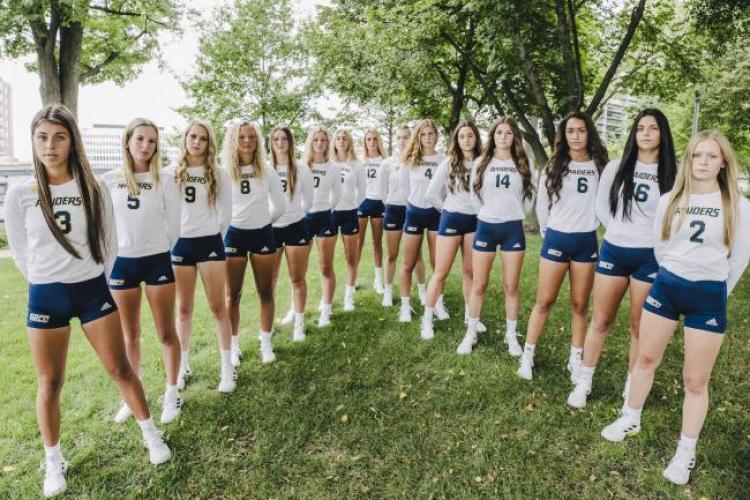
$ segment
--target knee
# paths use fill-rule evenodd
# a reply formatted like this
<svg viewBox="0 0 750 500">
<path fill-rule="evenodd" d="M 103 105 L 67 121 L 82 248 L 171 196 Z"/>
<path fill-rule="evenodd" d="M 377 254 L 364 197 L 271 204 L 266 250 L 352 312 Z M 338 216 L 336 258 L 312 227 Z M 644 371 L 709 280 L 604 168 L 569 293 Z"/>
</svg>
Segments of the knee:
<svg viewBox="0 0 750 500">
<path fill-rule="evenodd" d="M 651 353 L 645 352 L 639 352 L 636 362 L 637 368 L 648 371 L 655 371 L 659 363 L 659 358 Z"/>
<path fill-rule="evenodd" d="M 39 394 L 46 400 L 54 399 L 58 399 L 62 389 L 64 378 L 62 375 L 40 375 L 37 382 Z"/>
<path fill-rule="evenodd" d="M 220 301 L 213 301 L 209 303 L 209 308 L 212 315 L 216 318 L 223 317 L 226 313 L 226 308 L 224 303 Z"/>
<path fill-rule="evenodd" d="M 303 276 L 301 277 L 295 277 L 291 278 L 292 287 L 296 289 L 299 289 L 305 287 L 306 285 L 305 277 Z"/>
<path fill-rule="evenodd" d="M 708 387 L 709 373 L 683 373 L 684 388 L 685 392 L 694 395 L 702 395 L 708 392 Z"/>
<path fill-rule="evenodd" d="M 486 280 L 479 280 L 475 279 L 473 282 L 472 291 L 474 294 L 481 295 L 483 296 L 485 293 L 488 285 L 488 281 Z"/>
<path fill-rule="evenodd" d="M 574 315 L 581 316 L 586 316 L 588 312 L 588 300 L 572 299 L 571 302 L 571 310 Z"/>
<path fill-rule="evenodd" d="M 171 346 L 179 342 L 176 332 L 173 325 L 157 325 L 157 333 L 159 340 L 161 344 L 167 346 Z"/>
<path fill-rule="evenodd" d="M 273 302 L 273 290 L 271 286 L 265 286 L 260 288 L 258 292 L 261 303 L 267 304 Z"/>
<path fill-rule="evenodd" d="M 552 309 L 555 303 L 555 299 L 542 298 L 537 300 L 535 307 L 538 312 L 542 314 L 548 314 Z"/>
<path fill-rule="evenodd" d="M 389 264 L 394 265 L 395 265 L 396 261 L 397 261 L 398 255 L 397 253 L 389 253 L 387 259 Z"/>
<path fill-rule="evenodd" d="M 242 295 L 242 289 L 228 291 L 226 297 L 226 301 L 227 305 L 231 307 L 235 307 L 239 306 Z"/>
<path fill-rule="evenodd" d="M 505 283 L 504 286 L 504 290 L 506 297 L 515 298 L 517 298 L 519 293 L 518 289 L 518 285 L 517 283 L 511 284 Z"/>
<path fill-rule="evenodd" d="M 128 381 L 135 377 L 135 374 L 126 358 L 124 358 L 111 364 L 107 369 L 108 373 L 114 381 L 118 383 Z"/>
<path fill-rule="evenodd" d="M 326 279 L 330 279 L 334 277 L 333 265 L 325 265 L 321 267 L 321 272 L 322 276 Z"/>
<path fill-rule="evenodd" d="M 179 320 L 184 321 L 190 320 L 193 316 L 194 308 L 192 304 L 184 304 L 180 303 L 177 308 Z"/>
<path fill-rule="evenodd" d="M 140 345 L 141 333 L 140 329 L 136 329 L 131 331 L 124 331 L 124 340 L 126 345 L 129 349 L 136 348 Z"/>
<path fill-rule="evenodd" d="M 601 315 L 594 314 L 591 323 L 591 329 L 593 333 L 601 335 L 606 335 L 612 325 L 613 321 L 611 318 L 608 318 Z"/>
</svg>

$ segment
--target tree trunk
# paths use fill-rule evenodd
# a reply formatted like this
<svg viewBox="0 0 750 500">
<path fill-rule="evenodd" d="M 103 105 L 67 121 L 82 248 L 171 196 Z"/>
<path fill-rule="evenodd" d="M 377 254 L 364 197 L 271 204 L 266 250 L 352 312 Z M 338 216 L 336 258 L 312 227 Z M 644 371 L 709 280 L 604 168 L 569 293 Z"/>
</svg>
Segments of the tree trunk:
<svg viewBox="0 0 750 500">
<path fill-rule="evenodd" d="M 83 28 L 81 22 L 71 22 L 60 28 L 59 84 L 61 91 L 61 102 L 72 112 L 74 116 L 77 116 L 77 108 L 81 68 L 80 64 L 82 48 Z"/>
</svg>

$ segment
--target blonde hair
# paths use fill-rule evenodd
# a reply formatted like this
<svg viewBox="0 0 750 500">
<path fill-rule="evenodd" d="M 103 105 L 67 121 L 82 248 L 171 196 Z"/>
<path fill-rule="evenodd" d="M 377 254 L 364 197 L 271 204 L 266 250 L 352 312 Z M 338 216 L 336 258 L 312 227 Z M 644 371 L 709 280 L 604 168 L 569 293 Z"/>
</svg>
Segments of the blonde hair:
<svg viewBox="0 0 750 500">
<path fill-rule="evenodd" d="M 338 161 L 338 152 L 335 145 L 336 141 L 336 137 L 340 134 L 344 135 L 347 141 L 347 147 L 345 152 L 345 161 L 350 163 L 354 163 L 357 161 L 357 157 L 356 152 L 354 146 L 354 142 L 353 137 L 349 130 L 343 128 L 339 128 L 334 135 L 334 139 L 331 143 L 331 156 L 334 161 Z"/>
<path fill-rule="evenodd" d="M 241 128 L 247 126 L 251 127 L 256 137 L 256 146 L 250 166 L 252 167 L 253 174 L 258 178 L 262 178 L 263 172 L 263 167 L 266 162 L 265 154 L 262 136 L 257 126 L 249 121 L 245 120 L 239 120 L 230 123 L 226 132 L 222 149 L 222 165 L 227 170 L 234 181 L 239 181 L 241 176 L 240 161 L 238 149 L 239 145 L 239 137 Z"/>
<path fill-rule="evenodd" d="M 208 143 L 203 165 L 206 178 L 208 182 L 208 197 L 209 207 L 215 207 L 218 195 L 218 184 L 216 172 L 216 149 L 215 136 L 212 128 L 209 122 L 199 119 L 194 119 L 189 122 L 181 134 L 180 153 L 178 164 L 175 173 L 175 178 L 181 189 L 187 180 L 188 174 L 187 169 L 188 167 L 186 143 L 188 133 L 193 126 L 199 126 L 204 128 L 207 133 Z"/>
<path fill-rule="evenodd" d="M 670 236 L 675 213 L 679 210 L 679 217 L 674 231 L 679 230 L 686 216 L 692 185 L 692 167 L 693 155 L 699 144 L 710 139 L 715 141 L 719 146 L 724 162 L 724 167 L 718 172 L 717 179 L 721 194 L 724 217 L 724 243 L 730 249 L 732 245 L 734 229 L 736 225 L 739 208 L 738 166 L 736 155 L 729 141 L 721 132 L 714 130 L 704 130 L 695 135 L 690 141 L 685 151 L 670 195 L 661 230 L 661 240 L 667 240 Z"/>
<path fill-rule="evenodd" d="M 304 158 L 309 168 L 312 168 L 314 154 L 312 146 L 314 137 L 318 132 L 322 132 L 325 136 L 328 143 L 328 147 L 325 152 L 324 163 L 328 162 L 330 157 L 329 155 L 331 143 L 330 137 L 326 129 L 319 125 L 311 128 L 306 139 L 305 146 L 305 154 Z"/>
<path fill-rule="evenodd" d="M 122 136 L 122 154 L 123 158 L 122 171 L 124 175 L 129 195 L 134 197 L 140 195 L 140 188 L 135 178 L 134 169 L 134 161 L 128 147 L 128 144 L 136 128 L 143 126 L 147 126 L 153 128 L 156 133 L 156 148 L 149 162 L 149 172 L 155 184 L 158 185 L 160 178 L 159 171 L 161 167 L 160 151 L 159 146 L 159 129 L 152 121 L 145 118 L 135 118 L 129 122 Z"/>
<path fill-rule="evenodd" d="M 418 166 L 422 163 L 423 154 L 420 135 L 422 130 L 426 127 L 430 127 L 435 131 L 436 137 L 438 134 L 438 129 L 436 123 L 430 119 L 424 119 L 418 123 L 405 149 L 402 153 L 401 159 L 403 164 L 413 168 Z"/>
<path fill-rule="evenodd" d="M 365 161 L 372 156 L 368 155 L 366 140 L 368 134 L 372 134 L 376 137 L 377 141 L 378 156 L 385 158 L 386 156 L 385 150 L 381 136 L 377 128 L 373 127 L 369 127 L 364 130 L 364 133 L 362 138 L 363 150 L 363 157 Z"/>
</svg>

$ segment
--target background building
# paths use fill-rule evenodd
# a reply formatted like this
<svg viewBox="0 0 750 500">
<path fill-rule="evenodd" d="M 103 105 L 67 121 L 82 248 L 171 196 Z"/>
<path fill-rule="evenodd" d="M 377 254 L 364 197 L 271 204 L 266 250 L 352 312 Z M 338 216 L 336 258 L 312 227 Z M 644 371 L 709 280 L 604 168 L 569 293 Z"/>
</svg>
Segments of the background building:
<svg viewBox="0 0 750 500">
<path fill-rule="evenodd" d="M 121 167 L 122 163 L 121 145 L 122 135 L 126 129 L 126 125 L 100 124 L 95 124 L 91 127 L 82 129 L 84 147 L 92 166 L 96 169 L 107 170 Z M 179 152 L 178 148 L 168 144 L 167 134 L 160 127 L 160 149 L 162 156 L 162 166 L 166 166 L 176 159 Z"/>
<path fill-rule="evenodd" d="M 621 95 L 616 95 L 609 99 L 604 106 L 601 114 L 596 122 L 597 128 L 601 138 L 609 145 L 613 145 L 625 141 L 633 118 L 636 114 L 639 101 L 633 97 Z"/>
<path fill-rule="evenodd" d="M 10 84 L 0 78 L 0 163 L 11 163 L 15 161 L 13 147 L 12 109 L 12 90 Z"/>
</svg>

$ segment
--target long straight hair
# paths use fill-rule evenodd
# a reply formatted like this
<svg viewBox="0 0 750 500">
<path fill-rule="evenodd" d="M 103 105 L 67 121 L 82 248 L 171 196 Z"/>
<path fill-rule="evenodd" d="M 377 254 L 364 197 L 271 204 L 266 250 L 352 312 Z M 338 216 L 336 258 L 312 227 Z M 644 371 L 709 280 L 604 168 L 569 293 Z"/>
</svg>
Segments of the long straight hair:
<svg viewBox="0 0 750 500">
<path fill-rule="evenodd" d="M 338 161 L 338 151 L 336 145 L 336 138 L 341 134 L 343 134 L 347 141 L 347 146 L 345 151 L 343 151 L 345 157 L 345 161 L 353 166 L 357 162 L 357 158 L 352 135 L 349 130 L 340 127 L 334 134 L 334 139 L 331 143 L 331 151 L 330 156 L 332 161 Z"/>
<path fill-rule="evenodd" d="M 461 189 L 467 192 L 470 192 L 470 172 L 465 163 L 465 159 L 463 151 L 460 147 L 458 137 L 459 133 L 462 128 L 470 128 L 474 134 L 475 138 L 475 144 L 473 150 L 473 160 L 477 160 L 481 154 L 482 146 L 480 135 L 477 127 L 472 121 L 464 120 L 457 125 L 451 135 L 448 153 L 450 170 L 449 171 L 449 182 L 448 187 L 450 192 L 454 193 L 456 188 L 456 184 L 460 184 Z"/>
<path fill-rule="evenodd" d="M 193 126 L 199 126 L 205 129 L 207 133 L 208 141 L 207 150 L 205 154 L 203 165 L 206 178 L 208 182 L 208 202 L 210 208 L 214 208 L 218 197 L 218 183 L 216 171 L 217 167 L 216 162 L 216 150 L 215 135 L 212 127 L 208 121 L 197 119 L 190 121 L 182 132 L 180 144 L 180 155 L 177 170 L 176 168 L 175 177 L 181 189 L 187 180 L 188 174 L 187 170 L 189 166 L 187 159 L 188 154 L 186 144 L 188 133 Z"/>
<path fill-rule="evenodd" d="M 86 219 L 88 248 L 95 263 L 103 263 L 107 249 L 103 228 L 103 198 L 99 184 L 94 176 L 83 146 L 82 138 L 75 118 L 65 105 L 55 104 L 46 107 L 38 112 L 34 117 L 31 124 L 31 136 L 33 145 L 35 131 L 42 122 L 54 123 L 65 128 L 71 138 L 71 148 L 68 159 L 68 168 L 78 187 Z M 55 238 L 66 251 L 77 259 L 82 259 L 80 253 L 76 250 L 55 221 L 47 171 L 35 150 L 33 161 L 40 207 L 47 226 Z"/>
<path fill-rule="evenodd" d="M 263 167 L 266 163 L 262 136 L 257 126 L 251 122 L 246 120 L 240 120 L 231 123 L 227 129 L 222 148 L 222 162 L 223 166 L 229 173 L 232 180 L 236 182 L 240 180 L 241 172 L 241 168 L 239 154 L 239 137 L 241 128 L 247 126 L 252 128 L 256 138 L 256 146 L 250 166 L 253 173 L 257 178 L 262 178 L 263 172 Z"/>
<path fill-rule="evenodd" d="M 331 140 L 328 132 L 323 126 L 315 126 L 309 130 L 305 144 L 305 153 L 304 159 L 310 169 L 312 169 L 314 155 L 313 148 L 313 143 L 315 135 L 320 132 L 324 134 L 328 143 L 328 146 L 324 154 L 324 163 L 328 162 L 330 158 L 330 152 Z"/>
<path fill-rule="evenodd" d="M 136 198 L 140 193 L 140 187 L 135 179 L 134 166 L 134 161 L 129 150 L 128 144 L 134 133 L 136 128 L 143 126 L 152 127 L 156 134 L 156 147 L 152 156 L 149 161 L 149 172 L 154 184 L 159 185 L 160 177 L 159 173 L 161 166 L 159 136 L 159 128 L 150 120 L 138 117 L 129 122 L 122 136 L 122 150 L 123 160 L 122 169 L 125 179 L 129 195 Z"/>
<path fill-rule="evenodd" d="M 660 195 L 670 191 L 674 185 L 677 169 L 673 140 L 668 119 L 658 108 L 646 108 L 637 114 L 633 121 L 620 164 L 612 184 L 609 195 L 610 211 L 614 217 L 621 199 L 624 219 L 630 220 L 631 216 L 635 185 L 633 177 L 638 154 L 638 148 L 636 138 L 638 125 L 641 119 L 646 116 L 652 116 L 656 120 L 660 133 L 660 138 L 657 173 Z"/>
<path fill-rule="evenodd" d="M 545 168 L 547 176 L 545 186 L 548 196 L 550 209 L 555 201 L 559 200 L 559 193 L 562 187 L 563 180 L 569 171 L 569 165 L 571 161 L 570 150 L 566 135 L 566 129 L 568 122 L 572 119 L 577 119 L 584 122 L 587 130 L 587 141 L 586 150 L 596 166 L 597 171 L 600 175 L 608 161 L 608 152 L 598 133 L 595 123 L 589 115 L 579 111 L 568 113 L 559 124 L 557 128 L 554 151 Z"/>
<path fill-rule="evenodd" d="M 427 127 L 431 127 L 434 131 L 437 137 L 439 133 L 436 123 L 430 119 L 423 119 L 418 124 L 406 147 L 401 156 L 402 164 L 411 168 L 416 168 L 421 164 L 424 155 L 422 149 L 421 139 L 420 135 L 422 130 Z"/>
<path fill-rule="evenodd" d="M 386 157 L 386 150 L 384 146 L 383 141 L 379 132 L 377 128 L 373 127 L 365 128 L 364 133 L 362 137 L 362 143 L 363 151 L 362 156 L 365 162 L 367 162 L 368 158 L 376 158 L 369 155 L 367 148 L 366 139 L 368 134 L 372 134 L 376 137 L 377 141 L 378 156 L 384 158 Z"/>
<path fill-rule="evenodd" d="M 740 194 L 738 184 L 738 165 L 736 155 L 729 141 L 722 133 L 715 130 L 704 130 L 695 135 L 690 141 L 682 158 L 681 165 L 671 191 L 661 230 L 661 240 L 669 239 L 671 233 L 673 220 L 678 207 L 681 211 L 674 231 L 678 231 L 684 221 L 688 207 L 692 185 L 692 169 L 693 155 L 698 145 L 705 140 L 714 140 L 719 146 L 724 162 L 724 167 L 719 172 L 717 178 L 721 194 L 724 217 L 724 242 L 728 249 L 732 247 L 733 237 L 739 211 L 739 202 Z"/>
<path fill-rule="evenodd" d="M 296 184 L 298 172 L 294 156 L 295 145 L 293 133 L 289 127 L 282 125 L 275 125 L 271 131 L 270 137 L 271 147 L 271 164 L 274 169 L 278 171 L 277 165 L 284 164 L 277 156 L 273 146 L 273 138 L 276 132 L 280 131 L 285 134 L 288 144 L 287 158 L 284 159 L 288 167 L 287 179 L 289 188 L 288 193 L 290 200 L 293 196 Z"/>
<path fill-rule="evenodd" d="M 494 137 L 497 128 L 503 124 L 507 124 L 510 128 L 513 134 L 514 138 L 511 148 L 511 157 L 518 171 L 522 178 L 523 188 L 523 198 L 530 200 L 533 196 L 534 191 L 530 163 L 524 147 L 520 129 L 514 118 L 506 116 L 499 119 L 493 124 L 488 132 L 488 139 L 479 163 L 476 170 L 475 181 L 473 187 L 475 193 L 481 201 L 481 192 L 483 185 L 483 179 L 486 169 L 493 158 L 496 147 Z"/>
</svg>

